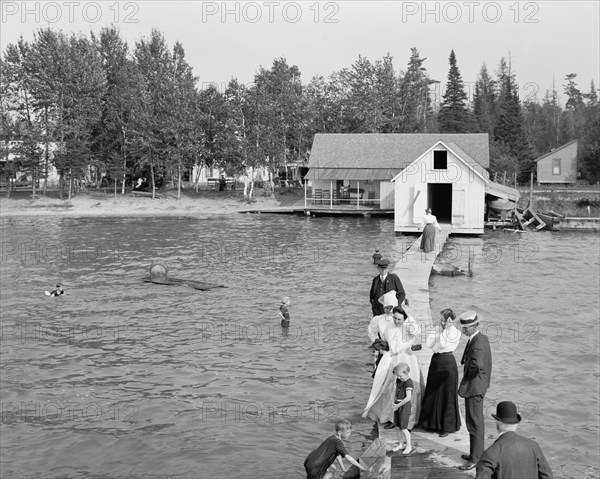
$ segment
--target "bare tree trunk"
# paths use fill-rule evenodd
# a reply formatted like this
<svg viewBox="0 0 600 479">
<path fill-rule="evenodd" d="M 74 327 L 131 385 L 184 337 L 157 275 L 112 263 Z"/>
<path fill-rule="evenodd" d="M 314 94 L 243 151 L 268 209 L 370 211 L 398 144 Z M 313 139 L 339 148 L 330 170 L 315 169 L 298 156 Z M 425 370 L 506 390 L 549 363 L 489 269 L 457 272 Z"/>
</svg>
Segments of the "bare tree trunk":
<svg viewBox="0 0 600 479">
<path fill-rule="evenodd" d="M 126 164 L 126 150 L 125 143 L 126 139 L 125 134 L 125 129 L 126 128 L 122 127 L 123 139 L 123 148 L 122 146 L 124 162 L 123 165 L 123 177 L 122 190 L 121 194 L 124 195 L 125 193 L 126 171 L 127 171 Z"/>
<path fill-rule="evenodd" d="M 150 165 L 151 169 L 152 187 L 152 199 L 155 199 L 156 189 L 155 184 L 154 171 L 154 167 L 152 159 L 152 155 L 151 157 Z"/>
<path fill-rule="evenodd" d="M 70 167 L 69 172 L 69 185 L 68 196 L 68 200 L 71 200 L 72 196 L 72 170 Z"/>
<path fill-rule="evenodd" d="M 181 197 L 181 185 L 182 181 L 181 166 L 181 162 L 178 162 L 178 182 L 177 197 L 178 201 Z"/>
<path fill-rule="evenodd" d="M 35 199 L 36 195 L 36 183 L 37 179 L 36 170 L 35 166 L 32 170 L 32 199 Z"/>
<path fill-rule="evenodd" d="M 45 122 L 45 149 L 44 172 L 44 178 L 43 195 L 46 196 L 48 176 L 49 166 L 49 153 L 48 130 L 48 107 L 46 104 L 44 108 Z"/>
</svg>

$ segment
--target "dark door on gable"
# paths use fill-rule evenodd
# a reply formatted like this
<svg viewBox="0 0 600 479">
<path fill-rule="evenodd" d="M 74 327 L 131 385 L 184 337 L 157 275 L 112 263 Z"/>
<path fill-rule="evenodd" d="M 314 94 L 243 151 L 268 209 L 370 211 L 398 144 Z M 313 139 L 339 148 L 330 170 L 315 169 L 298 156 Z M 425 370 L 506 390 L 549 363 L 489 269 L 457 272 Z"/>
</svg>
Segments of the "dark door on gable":
<svg viewBox="0 0 600 479">
<path fill-rule="evenodd" d="M 452 223 L 452 183 L 429 183 L 428 186 L 427 196 L 428 200 L 428 207 L 432 209 L 432 214 L 436 216 L 439 223 Z"/>
</svg>

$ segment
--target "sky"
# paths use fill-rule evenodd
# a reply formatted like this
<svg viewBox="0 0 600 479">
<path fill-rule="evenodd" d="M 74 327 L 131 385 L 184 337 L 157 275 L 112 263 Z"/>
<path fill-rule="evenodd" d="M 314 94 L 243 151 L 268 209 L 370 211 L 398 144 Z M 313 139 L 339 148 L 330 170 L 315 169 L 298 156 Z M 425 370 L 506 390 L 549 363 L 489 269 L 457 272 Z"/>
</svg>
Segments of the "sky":
<svg viewBox="0 0 600 479">
<path fill-rule="evenodd" d="M 298 65 L 304 85 L 317 75 L 327 77 L 334 72 L 351 66 L 360 55 L 375 63 L 389 53 L 393 58 L 396 71 L 405 70 L 413 47 L 417 48 L 431 78 L 441 82 L 435 93 L 443 93 L 449 67 L 448 58 L 452 48 L 468 94 L 472 94 L 473 86 L 484 62 L 491 74 L 495 75 L 501 57 L 510 58 L 522 99 L 540 99 L 554 86 L 562 94 L 566 74 L 576 73 L 580 91 L 588 93 L 593 79 L 597 89 L 600 83 L 600 1 L 474 1 L 249 1 L 228 2 L 214 1 L 48 1 L 26 2 L 1 0 L 0 45 L 2 51 L 21 36 L 30 42 L 38 29 L 48 27 L 86 35 L 112 24 L 118 27 L 131 49 L 143 37 L 148 37 L 153 27 L 161 31 L 170 47 L 178 40 L 183 46 L 201 89 L 214 83 L 221 92 L 231 77 L 250 85 L 259 67 L 270 68 L 275 58 L 285 57 L 289 65 Z"/>
</svg>

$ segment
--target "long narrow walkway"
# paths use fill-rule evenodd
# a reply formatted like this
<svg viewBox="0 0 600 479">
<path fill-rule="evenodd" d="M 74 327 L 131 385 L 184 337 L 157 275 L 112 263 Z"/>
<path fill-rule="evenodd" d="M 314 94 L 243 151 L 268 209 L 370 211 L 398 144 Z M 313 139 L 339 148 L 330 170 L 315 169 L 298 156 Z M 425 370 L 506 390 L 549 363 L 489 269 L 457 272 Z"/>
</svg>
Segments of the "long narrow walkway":
<svg viewBox="0 0 600 479">
<path fill-rule="evenodd" d="M 417 430 L 412 431 L 413 452 L 406 457 L 400 452 L 387 452 L 385 473 L 364 476 L 375 478 L 436 478 L 445 479 L 460 478 L 472 476 L 472 472 L 461 472 L 456 468 L 464 462 L 460 458 L 460 454 L 469 451 L 469 439 L 463 418 L 461 431 L 442 438 L 435 434 Z M 426 330 L 433 328 L 429 294 L 429 280 L 434 263 L 441 252 L 450 233 L 451 227 L 447 224 L 441 224 L 442 231 L 436 233 L 435 250 L 427 254 L 420 250 L 421 236 L 406 250 L 396 262 L 393 272 L 401 278 L 412 313 L 422 329 L 421 343 L 425 342 Z M 422 350 L 416 353 L 424 376 L 426 379 L 432 353 L 425 345 Z M 395 430 L 381 429 L 378 436 L 390 444 L 397 442 Z"/>
</svg>

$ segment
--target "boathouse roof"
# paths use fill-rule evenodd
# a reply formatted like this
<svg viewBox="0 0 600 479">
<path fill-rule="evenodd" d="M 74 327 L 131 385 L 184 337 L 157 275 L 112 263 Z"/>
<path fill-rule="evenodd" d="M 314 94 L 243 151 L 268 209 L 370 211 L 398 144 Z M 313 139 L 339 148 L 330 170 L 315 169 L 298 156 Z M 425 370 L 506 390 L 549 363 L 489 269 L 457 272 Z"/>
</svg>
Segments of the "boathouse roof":
<svg viewBox="0 0 600 479">
<path fill-rule="evenodd" d="M 331 134 L 319 133 L 314 136 L 308 167 L 318 169 L 341 170 L 351 169 L 356 170 L 374 170 L 370 173 L 362 172 L 370 176 L 363 179 L 390 179 L 441 140 L 448 144 L 453 143 L 461 152 L 465 153 L 463 159 L 485 168 L 489 166 L 489 138 L 487 133 L 477 134 L 424 133 L 414 134 L 383 134 L 375 133 L 353 134 Z M 336 179 L 343 179 L 338 173 Z"/>
</svg>

